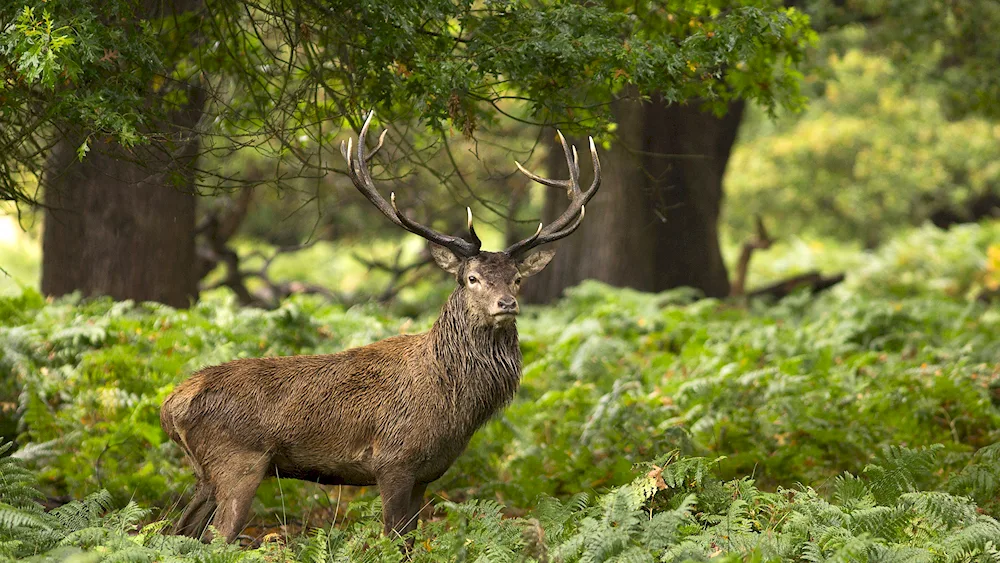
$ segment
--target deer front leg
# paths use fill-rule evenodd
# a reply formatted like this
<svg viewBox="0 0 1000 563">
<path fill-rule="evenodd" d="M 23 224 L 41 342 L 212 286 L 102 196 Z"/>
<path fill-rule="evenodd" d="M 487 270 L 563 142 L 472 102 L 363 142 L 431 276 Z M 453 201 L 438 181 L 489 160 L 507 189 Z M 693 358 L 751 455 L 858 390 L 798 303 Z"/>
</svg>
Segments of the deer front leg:
<svg viewBox="0 0 1000 563">
<path fill-rule="evenodd" d="M 427 487 L 427 483 L 416 483 L 413 488 L 410 497 L 409 510 L 403 531 L 401 532 L 404 536 L 417 528 L 420 510 L 422 509 L 424 501 L 424 495 Z"/>
<path fill-rule="evenodd" d="M 382 502 L 383 512 L 383 533 L 390 537 L 401 537 L 412 529 L 409 525 L 411 514 L 412 497 L 415 487 L 415 478 L 411 475 L 403 473 L 393 473 L 379 477 L 377 481 Z"/>
</svg>

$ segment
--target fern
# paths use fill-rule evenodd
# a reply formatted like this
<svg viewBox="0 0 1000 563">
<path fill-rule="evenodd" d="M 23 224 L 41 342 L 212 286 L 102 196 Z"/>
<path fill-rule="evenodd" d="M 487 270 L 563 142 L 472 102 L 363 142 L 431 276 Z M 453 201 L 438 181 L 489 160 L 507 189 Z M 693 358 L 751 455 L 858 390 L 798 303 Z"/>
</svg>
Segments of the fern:
<svg viewBox="0 0 1000 563">
<path fill-rule="evenodd" d="M 332 559 L 330 536 L 325 529 L 317 528 L 309 538 L 304 543 L 298 553 L 298 559 L 305 563 L 326 563 Z"/>
<path fill-rule="evenodd" d="M 915 493 L 908 493 L 901 496 L 899 500 L 901 505 L 910 507 L 919 514 L 931 518 L 939 527 L 949 527 L 969 525 L 976 521 L 977 517 L 976 507 L 968 498 L 956 497 L 948 493 L 936 491 L 923 491 Z"/>
<path fill-rule="evenodd" d="M 970 561 L 982 555 L 988 562 L 995 556 L 998 543 L 1000 539 L 1000 523 L 991 518 L 983 516 L 971 525 L 953 531 L 941 542 L 950 561 Z"/>
<path fill-rule="evenodd" d="M 131 545 L 125 545 L 106 556 L 101 559 L 101 563 L 152 563 L 160 560 L 162 555 L 157 552 L 141 546 Z"/>
<path fill-rule="evenodd" d="M 865 467 L 865 471 L 872 479 L 870 487 L 872 492 L 879 503 L 885 504 L 894 502 L 902 493 L 916 491 L 927 475 L 932 475 L 938 453 L 944 448 L 938 444 L 930 447 L 912 449 L 900 446 L 890 446 L 883 448 L 878 464 L 872 464 Z"/>
<path fill-rule="evenodd" d="M 835 478 L 832 497 L 841 508 L 849 513 L 855 510 L 861 510 L 873 508 L 877 503 L 867 484 L 861 479 L 849 473 L 845 473 Z"/>
<path fill-rule="evenodd" d="M 977 451 L 966 467 L 948 481 L 946 487 L 948 491 L 952 493 L 971 497 L 981 506 L 989 508 L 1000 504 L 1000 442 L 996 442 Z"/>
<path fill-rule="evenodd" d="M 112 508 L 113 500 L 110 494 L 104 489 L 88 496 L 81 501 L 73 501 L 55 509 L 51 513 L 62 528 L 68 531 L 75 531 L 98 525 L 103 514 Z"/>
<path fill-rule="evenodd" d="M 36 481 L 33 473 L 22 466 L 19 460 L 9 455 L 13 445 L 11 441 L 0 446 L 0 498 L 6 504 L 21 509 L 29 509 L 35 506 L 38 500 L 44 497 L 36 488 Z"/>
</svg>

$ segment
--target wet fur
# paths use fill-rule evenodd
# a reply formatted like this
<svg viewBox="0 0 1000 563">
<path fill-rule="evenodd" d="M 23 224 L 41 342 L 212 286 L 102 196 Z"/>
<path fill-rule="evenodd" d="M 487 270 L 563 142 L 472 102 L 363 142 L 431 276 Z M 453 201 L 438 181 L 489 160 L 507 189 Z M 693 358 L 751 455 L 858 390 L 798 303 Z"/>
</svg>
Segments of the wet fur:
<svg viewBox="0 0 1000 563">
<path fill-rule="evenodd" d="M 517 263 L 502 253 L 483 253 L 469 260 L 435 254 L 440 264 L 460 281 L 431 330 L 423 334 L 399 336 L 335 354 L 238 360 L 200 370 L 176 388 L 161 406 L 161 425 L 173 441 L 178 442 L 193 465 L 198 482 L 194 497 L 176 526 L 175 532 L 202 538 L 210 522 L 231 542 L 241 531 L 259 482 L 266 476 L 293 477 L 327 484 L 378 485 L 382 496 L 385 533 L 405 534 L 414 528 L 426 485 L 440 477 L 463 451 L 476 430 L 512 400 L 519 384 L 522 360 L 513 317 L 497 321 L 490 311 L 499 296 L 517 295 L 516 279 L 539 271 L 551 257 L 551 252 L 536 264 Z M 472 288 L 465 281 L 471 271 L 481 279 Z"/>
</svg>

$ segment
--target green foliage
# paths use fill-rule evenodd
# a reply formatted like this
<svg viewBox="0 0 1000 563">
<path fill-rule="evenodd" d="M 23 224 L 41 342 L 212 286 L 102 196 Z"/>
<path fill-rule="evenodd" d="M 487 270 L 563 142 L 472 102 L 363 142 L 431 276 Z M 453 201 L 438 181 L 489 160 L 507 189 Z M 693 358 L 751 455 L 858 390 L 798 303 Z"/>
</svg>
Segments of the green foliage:
<svg viewBox="0 0 1000 563">
<path fill-rule="evenodd" d="M 980 224 L 957 225 L 946 231 L 927 225 L 903 232 L 872 252 L 861 252 L 857 246 L 844 244 L 836 240 L 790 237 L 781 239 L 770 249 L 756 254 L 751 266 L 748 285 L 752 288 L 808 271 L 847 272 L 847 278 L 841 288 L 851 293 L 898 298 L 935 296 L 963 301 L 1000 288 L 1000 223 L 984 221 Z"/>
<path fill-rule="evenodd" d="M 960 279 L 987 272 L 986 242 L 997 239 L 992 225 L 970 226 L 940 234 L 917 230 L 874 260 L 859 279 L 821 296 L 796 295 L 769 306 L 694 300 L 689 292 L 646 294 L 589 283 L 577 287 L 556 307 L 530 309 L 519 322 L 525 359 L 523 384 L 513 405 L 479 432 L 454 468 L 432 487 L 435 514 L 414 534 L 414 561 L 760 560 L 872 560 L 989 561 L 996 556 L 1000 463 L 1000 318 L 995 307 L 946 290 L 937 254 L 951 248 L 980 256 L 955 273 Z M 240 308 L 216 296 L 183 312 L 152 304 L 64 299 L 48 303 L 32 292 L 0 301 L 0 369 L 14 376 L 20 428 L 18 456 L 38 468 L 34 474 L 23 471 L 18 461 L 0 458 L 7 488 L 0 499 L 0 545 L 19 555 L 61 549 L 120 556 L 398 561 L 398 544 L 380 536 L 379 503 L 371 494 L 345 494 L 306 483 L 268 480 L 256 499 L 257 522 L 290 522 L 287 541 L 266 541 L 258 550 L 242 550 L 177 541 L 143 525 L 174 513 L 138 510 L 150 506 L 170 507 L 189 494 L 190 470 L 158 426 L 158 405 L 175 384 L 199 367 L 239 357 L 334 351 L 429 326 L 431 317 L 415 320 L 388 317 L 371 307 L 345 308 L 299 297 L 270 312 Z M 84 499 L 46 515 L 34 505 L 35 491 Z M 937 272 L 940 281 L 902 279 L 906 272 Z M 336 525 L 298 535 L 295 530 L 333 521 Z"/>
<path fill-rule="evenodd" d="M 952 121 L 939 100 L 940 88 L 932 85 L 910 86 L 904 79 L 906 68 L 886 57 L 867 54 L 855 46 L 870 37 L 862 30 L 854 29 L 845 34 L 852 48 L 826 57 L 832 79 L 802 114 L 784 116 L 774 124 L 762 124 L 744 133 L 749 137 L 735 148 L 726 179 L 728 208 L 726 219 L 735 240 L 743 240 L 752 232 L 755 213 L 763 216 L 776 236 L 819 236 L 858 241 L 870 249 L 880 245 L 903 227 L 919 225 L 936 215 L 949 214 L 967 221 L 972 203 L 985 196 L 1000 197 L 1000 128 L 992 121 L 974 116 Z"/>
<path fill-rule="evenodd" d="M 984 37 L 1000 23 L 1000 6 L 996 2 L 973 0 L 958 0 L 950 2 L 941 2 L 921 0 L 862 0 L 848 5 L 847 11 L 855 11 L 847 17 L 863 14 L 863 18 L 872 22 L 879 45 L 896 60 L 917 63 L 910 77 L 911 81 L 932 80 L 944 86 L 941 98 L 951 116 L 977 113 L 993 118 L 1000 117 L 1000 78 L 989 68 L 1000 56 L 1000 46 L 994 41 L 983 41 Z M 834 2 L 839 5 L 836 11 L 844 11 L 845 3 Z"/>
<path fill-rule="evenodd" d="M 468 137 L 503 116 L 585 124 L 588 130 L 603 130 L 609 119 L 611 95 L 630 85 L 644 95 L 659 93 L 673 102 L 700 99 L 721 109 L 733 97 L 756 99 L 766 108 L 801 106 L 799 67 L 814 36 L 805 15 L 771 0 L 673 2 L 668 8 L 660 2 L 606 3 L 440 0 L 347 3 L 285 2 L 246 3 L 222 0 L 168 2 L 161 13 L 133 0 L 24 0 L 0 9 L 0 115 L 11 125 L 0 139 L 0 199 L 29 200 L 33 198 L 14 177 L 40 175 L 44 146 L 70 132 L 78 157 L 85 158 L 93 136 L 127 146 L 171 137 L 170 109 L 205 110 L 200 131 L 207 151 L 216 156 L 248 148 L 295 166 L 294 176 L 315 179 L 329 173 L 328 156 L 342 127 L 356 125 L 359 114 L 373 106 L 396 122 L 421 121 L 442 136 L 452 126 Z M 210 186 L 223 177 L 230 188 L 234 179 L 225 173 L 208 171 Z M 187 94 L 192 83 L 209 98 L 203 102 Z M 409 154 L 413 164 L 427 165 L 425 158 Z"/>
<path fill-rule="evenodd" d="M 36 197 L 26 187 L 29 172 L 37 172 L 53 134 L 52 127 L 57 119 L 63 126 L 62 131 L 83 143 L 77 151 L 81 157 L 87 152 L 86 141 L 91 135 L 110 138 L 128 148 L 142 141 L 141 126 L 158 114 L 147 104 L 146 91 L 155 73 L 162 70 L 154 27 L 137 16 L 138 3 L 131 0 L 113 0 L 97 3 L 84 0 L 68 0 L 56 2 L 27 0 L 23 2 L 5 2 L 0 9 L 0 119 L 5 125 L 0 135 L 3 156 L 0 160 L 0 200 L 31 201 Z"/>
<path fill-rule="evenodd" d="M 101 300 L 84 304 L 67 299 L 34 312 L 31 324 L 23 324 L 31 309 L 6 319 L 0 340 L 0 369 L 15 376 L 22 387 L 21 421 L 25 428 L 24 441 L 56 443 L 68 453 L 50 463 L 40 477 L 57 491 L 79 495 L 99 484 L 115 493 L 120 500 L 133 497 L 165 503 L 186 478 L 178 453 L 166 442 L 158 421 L 159 404 L 177 381 L 199 367 L 241 357 L 294 354 L 304 352 L 330 352 L 367 343 L 392 334 L 400 323 L 360 309 L 345 311 L 340 306 L 319 305 L 314 301 L 289 302 L 274 312 L 235 308 L 231 302 L 199 305 L 184 312 L 153 304 L 138 305 Z M 94 462 L 84 467 L 67 452 L 74 450 Z M 38 296 L 28 291 L 21 300 L 38 303 Z"/>
<path fill-rule="evenodd" d="M 243 550 L 217 542 L 210 544 L 164 534 L 165 521 L 140 525 L 147 512 L 130 503 L 120 510 L 112 510 L 105 491 L 47 513 L 24 497 L 23 491 L 38 495 L 30 486 L 30 473 L 9 457 L 0 464 L 0 556 L 6 561 L 33 554 L 40 560 L 67 559 L 113 561 L 343 561 L 396 562 L 406 560 L 428 562 L 477 561 L 704 561 L 722 556 L 724 561 L 999 561 L 1000 522 L 979 513 L 971 499 L 934 491 L 915 491 L 879 500 L 878 486 L 903 491 L 911 482 L 905 477 L 924 469 L 927 453 L 897 448 L 889 461 L 893 470 L 873 466 L 883 472 L 875 482 L 846 473 L 835 479 L 831 502 L 809 487 L 762 492 L 750 478 L 722 482 L 713 474 L 712 463 L 702 458 L 670 458 L 666 464 L 600 496 L 592 504 L 579 495 L 564 502 L 541 496 L 535 508 L 523 517 L 506 517 L 502 506 L 492 501 L 442 502 L 435 508 L 439 516 L 426 522 L 408 538 L 414 547 L 404 556 L 395 541 L 379 536 L 377 505 L 371 501 L 352 502 L 351 509 L 365 516 L 337 528 L 319 528 L 288 543 L 267 540 L 257 549 Z"/>
</svg>

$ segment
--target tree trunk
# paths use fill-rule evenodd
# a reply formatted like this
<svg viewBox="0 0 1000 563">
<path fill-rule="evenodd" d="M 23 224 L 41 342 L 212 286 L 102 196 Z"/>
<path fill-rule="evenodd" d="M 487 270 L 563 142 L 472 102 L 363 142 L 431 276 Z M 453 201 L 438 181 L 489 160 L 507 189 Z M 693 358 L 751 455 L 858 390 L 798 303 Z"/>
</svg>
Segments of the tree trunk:
<svg viewBox="0 0 1000 563">
<path fill-rule="evenodd" d="M 185 308 L 197 295 L 194 246 L 195 200 L 190 185 L 174 187 L 166 177 L 174 163 L 150 157 L 140 164 L 120 158 L 119 149 L 105 145 L 95 148 L 83 162 L 76 161 L 75 150 L 70 141 L 61 141 L 49 161 L 51 173 L 45 186 L 45 213 L 43 242 L 42 291 L 48 295 L 60 295 L 79 290 L 86 296 L 108 295 L 116 299 L 150 300 Z"/>
<path fill-rule="evenodd" d="M 184 308 L 197 298 L 195 235 L 195 198 L 193 165 L 199 146 L 197 135 L 192 133 L 200 117 L 205 98 L 200 90 L 189 87 L 187 106 L 167 116 L 167 123 L 160 123 L 151 143 L 131 150 L 92 139 L 90 153 L 81 161 L 76 158 L 76 149 L 84 139 L 70 135 L 57 144 L 50 155 L 43 180 L 45 209 L 41 290 L 48 295 L 61 295 L 79 290 L 85 296 L 107 295 L 117 299 L 150 300 Z M 145 4 L 146 13 L 154 17 L 163 17 L 193 9 L 198 0 L 179 0 L 166 4 L 151 0 Z"/>
<path fill-rule="evenodd" d="M 603 185 L 588 207 L 587 217 L 577 232 L 560 242 L 553 263 L 525 287 L 525 298 L 531 302 L 547 302 L 559 297 L 564 289 L 586 279 L 597 279 L 616 286 L 655 291 L 684 286 L 700 289 L 706 296 L 721 297 L 729 294 L 728 278 L 719 245 L 717 224 L 722 200 L 722 179 L 744 108 L 743 102 L 732 103 L 722 119 L 699 110 L 697 106 L 617 100 L 614 106 L 619 135 L 609 151 L 602 151 Z M 542 220 L 550 221 L 561 212 L 567 202 L 555 190 L 548 194 Z M 553 177 L 566 177 L 565 165 L 551 166 L 563 156 L 559 150 L 549 161 Z M 582 184 L 590 183 L 584 170 Z"/>
</svg>

